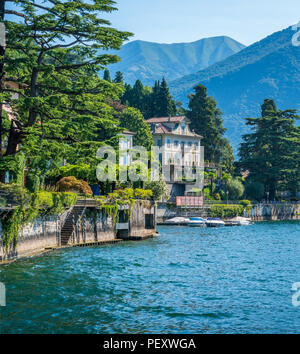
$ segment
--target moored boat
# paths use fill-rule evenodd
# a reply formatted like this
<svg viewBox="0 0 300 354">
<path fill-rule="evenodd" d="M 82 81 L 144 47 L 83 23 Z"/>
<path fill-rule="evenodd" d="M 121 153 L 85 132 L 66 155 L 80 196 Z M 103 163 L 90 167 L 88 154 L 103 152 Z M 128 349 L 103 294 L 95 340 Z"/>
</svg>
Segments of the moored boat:
<svg viewBox="0 0 300 354">
<path fill-rule="evenodd" d="M 192 217 L 189 219 L 189 223 L 188 226 L 195 227 L 205 227 L 206 225 L 206 220 L 200 217 Z"/>
<path fill-rule="evenodd" d="M 238 216 L 229 220 L 228 221 L 229 225 L 232 226 L 230 225 L 235 226 L 233 225 L 240 226 L 247 226 L 252 224 L 252 222 L 250 218 L 242 217 Z"/>
<path fill-rule="evenodd" d="M 225 222 L 223 221 L 219 218 L 207 218 L 206 222 L 206 226 L 211 227 L 221 227 L 225 226 Z"/>
<path fill-rule="evenodd" d="M 188 218 L 180 217 L 175 217 L 170 219 L 169 219 L 164 222 L 163 224 L 166 225 L 171 225 L 184 226 L 189 224 L 190 220 Z"/>
</svg>

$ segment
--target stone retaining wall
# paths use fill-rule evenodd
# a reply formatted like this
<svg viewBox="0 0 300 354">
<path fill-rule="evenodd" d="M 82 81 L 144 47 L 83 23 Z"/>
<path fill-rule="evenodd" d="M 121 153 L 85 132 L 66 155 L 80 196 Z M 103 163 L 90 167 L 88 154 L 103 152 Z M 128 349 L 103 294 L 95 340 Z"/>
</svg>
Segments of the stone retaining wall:
<svg viewBox="0 0 300 354">
<path fill-rule="evenodd" d="M 122 233 L 122 237 L 118 237 L 119 234 L 116 228 L 116 223 L 111 215 L 107 215 L 104 211 L 97 210 L 92 207 L 88 207 L 81 219 L 73 230 L 73 235 L 68 242 L 68 246 L 85 245 L 97 244 L 114 241 L 119 238 L 125 239 L 143 238 L 152 236 L 155 231 L 155 222 L 152 228 L 146 227 L 146 215 L 152 215 L 155 220 L 155 208 L 150 202 L 144 201 L 137 201 L 133 207 L 132 214 L 128 224 L 128 230 Z M 2 230 L 0 221 L 0 263 L 5 260 L 10 260 L 37 254 L 51 249 L 60 248 L 60 231 L 72 208 L 59 216 L 57 217 L 38 218 L 32 223 L 25 226 L 20 232 L 16 249 L 15 250 L 11 244 L 8 253 L 5 249 L 1 240 Z"/>
</svg>

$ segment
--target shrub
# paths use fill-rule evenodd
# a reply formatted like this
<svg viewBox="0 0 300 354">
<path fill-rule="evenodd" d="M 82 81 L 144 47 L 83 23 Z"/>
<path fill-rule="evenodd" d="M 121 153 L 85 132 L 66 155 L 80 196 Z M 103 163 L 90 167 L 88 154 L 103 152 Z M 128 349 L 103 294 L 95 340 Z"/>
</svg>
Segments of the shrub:
<svg viewBox="0 0 300 354">
<path fill-rule="evenodd" d="M 2 196 L 6 201 L 6 203 L 11 204 L 26 204 L 30 199 L 30 195 L 27 190 L 23 187 L 17 184 L 6 184 L 0 183 L 0 191 L 3 195 Z"/>
<path fill-rule="evenodd" d="M 58 181 L 56 185 L 58 191 L 63 192 L 75 192 L 81 194 L 81 193 L 85 195 L 92 195 L 92 191 L 88 183 L 82 180 L 78 180 L 73 176 L 69 177 L 65 177 Z"/>
<path fill-rule="evenodd" d="M 251 201 L 249 200 L 240 200 L 239 203 L 240 204 L 245 207 L 250 206 L 251 205 Z"/>
<path fill-rule="evenodd" d="M 152 190 L 136 189 L 134 191 L 134 197 L 138 199 L 152 199 L 150 198 L 154 195 L 153 194 Z"/>
<path fill-rule="evenodd" d="M 165 181 L 163 180 L 162 176 L 160 176 L 159 181 L 156 181 L 146 182 L 144 186 L 146 188 L 144 189 L 150 190 L 152 191 L 153 199 L 156 201 L 160 200 L 163 196 L 163 198 L 169 198 L 167 186 Z"/>
<path fill-rule="evenodd" d="M 228 218 L 242 215 L 244 210 L 244 207 L 240 205 L 215 205 L 210 209 L 209 214 L 212 217 Z"/>
</svg>

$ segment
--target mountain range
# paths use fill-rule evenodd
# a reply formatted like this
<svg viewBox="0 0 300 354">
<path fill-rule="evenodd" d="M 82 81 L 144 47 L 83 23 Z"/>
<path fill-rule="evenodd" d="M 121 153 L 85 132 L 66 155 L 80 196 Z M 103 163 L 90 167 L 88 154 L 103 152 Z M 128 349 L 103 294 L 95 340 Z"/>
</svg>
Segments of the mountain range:
<svg viewBox="0 0 300 354">
<path fill-rule="evenodd" d="M 244 45 L 226 36 L 205 38 L 195 42 L 189 43 L 161 44 L 137 40 L 126 44 L 118 51 L 111 52 L 121 57 L 121 61 L 116 64 L 109 66 L 112 76 L 118 71 L 123 72 L 125 81 L 130 84 L 134 84 L 137 79 L 140 79 L 144 85 L 154 86 L 154 80 L 161 80 L 164 76 L 168 82 L 193 73 L 206 68 L 220 61 L 221 61 L 245 48 Z"/>
<path fill-rule="evenodd" d="M 295 33 L 290 27 L 282 31 L 277 32 L 231 56 L 205 69 L 178 79 L 170 83 L 170 89 L 175 98 L 187 105 L 188 101 L 187 95 L 193 92 L 193 87 L 200 83 L 208 88 L 208 94 L 215 98 L 224 114 L 224 124 L 228 130 L 227 135 L 236 149 L 240 142 L 242 134 L 248 131 L 244 123 L 244 117 L 257 117 L 260 113 L 260 106 L 266 98 L 274 99 L 280 109 L 300 109 L 300 46 L 292 46 L 292 38 Z"/>
</svg>

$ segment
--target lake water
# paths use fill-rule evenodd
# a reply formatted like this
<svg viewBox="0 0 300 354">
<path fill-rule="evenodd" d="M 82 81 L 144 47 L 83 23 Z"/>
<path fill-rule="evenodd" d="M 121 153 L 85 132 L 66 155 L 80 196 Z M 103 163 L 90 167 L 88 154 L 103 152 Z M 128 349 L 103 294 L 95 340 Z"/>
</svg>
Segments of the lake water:
<svg viewBox="0 0 300 354">
<path fill-rule="evenodd" d="M 292 306 L 292 284 L 300 281 L 300 222 L 276 222 L 272 223 L 260 223 L 246 227 L 228 227 L 220 229 L 177 227 L 159 227 L 160 237 L 141 242 L 129 242 L 92 248 L 72 248 L 17 262 L 0 267 L 0 281 L 6 284 L 7 292 L 7 307 L 0 307 L 0 333 L 300 333 L 300 307 Z"/>
</svg>

